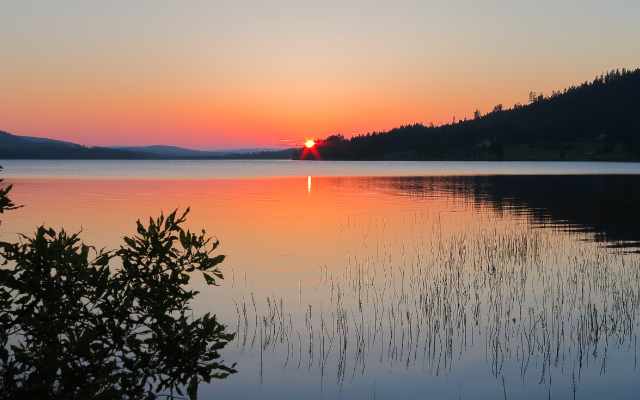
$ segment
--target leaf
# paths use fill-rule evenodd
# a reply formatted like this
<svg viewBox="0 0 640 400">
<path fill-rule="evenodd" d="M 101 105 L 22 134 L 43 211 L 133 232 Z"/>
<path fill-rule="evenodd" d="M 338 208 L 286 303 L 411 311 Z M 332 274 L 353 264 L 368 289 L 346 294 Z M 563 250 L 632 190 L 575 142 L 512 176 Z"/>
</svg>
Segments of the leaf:
<svg viewBox="0 0 640 400">
<path fill-rule="evenodd" d="M 210 258 L 206 265 L 205 269 L 207 270 L 221 263 L 225 260 L 226 256 L 224 255 L 219 255 L 212 258 Z"/>
<path fill-rule="evenodd" d="M 207 284 L 210 285 L 216 285 L 215 279 L 209 275 L 205 273 L 203 273 L 203 275 Z"/>
</svg>

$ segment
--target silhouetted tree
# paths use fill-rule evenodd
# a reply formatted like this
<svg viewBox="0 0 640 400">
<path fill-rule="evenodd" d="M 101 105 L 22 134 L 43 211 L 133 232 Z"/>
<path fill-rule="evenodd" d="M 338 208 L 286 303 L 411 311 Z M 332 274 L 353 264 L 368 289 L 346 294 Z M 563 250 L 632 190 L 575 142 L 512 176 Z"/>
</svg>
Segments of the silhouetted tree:
<svg viewBox="0 0 640 400">
<path fill-rule="evenodd" d="M 19 243 L 0 242 L 0 397 L 7 399 L 75 399 L 156 398 L 159 393 L 187 393 L 191 399 L 196 399 L 198 384 L 235 373 L 234 366 L 221 362 L 219 352 L 234 336 L 209 313 L 197 318 L 192 315 L 191 303 L 197 293 L 187 287 L 193 272 L 200 272 L 210 286 L 223 277 L 219 267 L 225 256 L 213 254 L 219 244 L 203 231 L 197 234 L 183 228 L 189 210 L 181 214 L 173 213 L 137 225 L 137 235 L 126 237 L 118 250 L 98 251 L 82 242 L 79 235 L 40 226 L 32 237 L 24 236 Z"/>
<path fill-rule="evenodd" d="M 534 104 L 538 99 L 539 98 L 538 94 L 534 91 L 530 91 L 529 94 L 528 99 L 529 97 L 529 102 L 530 104 Z"/>
<path fill-rule="evenodd" d="M 19 207 L 11 201 L 9 197 L 9 193 L 12 189 L 12 185 L 3 185 L 3 179 L 0 179 L 0 213 L 17 208 Z M 2 166 L 0 166 L 0 174 L 2 171 Z"/>
<path fill-rule="evenodd" d="M 318 148 L 320 159 L 379 160 L 388 159 L 409 160 L 491 160 L 500 157 L 510 160 L 527 159 L 548 160 L 561 159 L 584 160 L 640 160 L 640 121 L 635 112 L 639 100 L 640 86 L 640 69 L 632 71 L 612 71 L 583 84 L 568 88 L 549 97 L 531 91 L 528 105 L 515 104 L 510 110 L 497 105 L 492 112 L 480 118 L 480 112 L 474 113 L 476 118 L 471 120 L 458 120 L 454 117 L 451 123 L 430 127 L 418 124 L 402 126 L 386 132 L 374 132 L 353 137 L 336 142 L 327 142 Z M 493 148 L 483 143 L 496 144 Z M 601 139 L 603 131 L 607 137 Z"/>
</svg>

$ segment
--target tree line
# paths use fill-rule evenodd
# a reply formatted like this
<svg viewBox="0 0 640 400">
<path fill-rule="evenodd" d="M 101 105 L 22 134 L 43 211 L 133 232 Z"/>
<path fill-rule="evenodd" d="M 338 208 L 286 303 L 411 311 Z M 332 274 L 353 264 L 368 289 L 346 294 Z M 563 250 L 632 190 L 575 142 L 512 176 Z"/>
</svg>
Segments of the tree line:
<svg viewBox="0 0 640 400">
<path fill-rule="evenodd" d="M 409 124 L 384 132 L 373 132 L 348 138 L 338 133 L 316 142 L 317 154 L 299 150 L 293 158 L 309 158 L 359 160 L 598 160 L 640 160 L 640 122 L 635 113 L 640 102 L 640 69 L 630 70 L 622 69 L 608 72 L 588 82 L 546 95 L 538 92 L 530 92 L 528 104 L 515 104 L 510 109 L 498 104 L 485 114 L 478 110 L 474 111 L 472 119 L 453 120 L 449 123 L 439 125 Z"/>
</svg>

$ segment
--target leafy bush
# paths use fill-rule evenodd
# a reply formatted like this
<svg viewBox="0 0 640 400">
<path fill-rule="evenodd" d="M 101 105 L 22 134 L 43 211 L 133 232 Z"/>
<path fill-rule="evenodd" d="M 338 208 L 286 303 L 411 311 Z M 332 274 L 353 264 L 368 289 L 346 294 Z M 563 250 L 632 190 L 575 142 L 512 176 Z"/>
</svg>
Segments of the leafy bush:
<svg viewBox="0 0 640 400">
<path fill-rule="evenodd" d="M 3 181 L 4 180 L 0 179 L 0 214 L 5 211 L 14 209 L 19 207 L 12 202 L 8 196 L 10 191 L 11 191 L 12 187 L 11 185 L 2 185 Z M 2 171 L 2 167 L 0 165 L 0 172 Z"/>
<path fill-rule="evenodd" d="M 98 250 L 81 242 L 79 235 L 40 226 L 32 237 L 23 236 L 18 243 L 0 242 L 0 398 L 73 399 L 156 398 L 159 393 L 182 394 L 185 389 L 190 398 L 196 399 L 198 384 L 235 373 L 234 366 L 221 362 L 219 351 L 235 336 L 211 314 L 193 317 L 190 304 L 198 292 L 187 289 L 193 271 L 201 272 L 209 285 L 214 285 L 223 277 L 219 267 L 225 256 L 214 254 L 219 242 L 206 236 L 206 232 L 194 233 L 183 228 L 189 209 L 182 213 L 173 212 L 144 224 L 138 221 L 136 234 L 125 238 L 119 249 L 108 251 Z M 0 191 L 1 204 L 13 206 L 6 196 L 8 191 Z"/>
</svg>

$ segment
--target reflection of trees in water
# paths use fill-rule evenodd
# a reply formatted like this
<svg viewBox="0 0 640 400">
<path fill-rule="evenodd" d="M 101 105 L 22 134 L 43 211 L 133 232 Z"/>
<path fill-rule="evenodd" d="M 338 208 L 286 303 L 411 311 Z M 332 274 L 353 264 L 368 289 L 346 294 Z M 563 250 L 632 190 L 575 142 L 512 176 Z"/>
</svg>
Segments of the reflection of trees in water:
<svg viewBox="0 0 640 400">
<path fill-rule="evenodd" d="M 582 175 L 564 176 L 560 175 L 532 176 L 469 176 L 447 177 L 402 177 L 361 179 L 357 184 L 389 192 L 396 195 L 461 198 L 477 206 L 490 206 L 497 211 L 528 216 L 536 224 L 568 230 L 593 233 L 596 241 L 608 242 L 612 246 L 633 249 L 640 247 L 640 211 L 636 204 L 640 196 L 640 176 L 630 175 Z"/>
<path fill-rule="evenodd" d="M 155 398 L 159 393 L 180 394 L 184 390 L 191 399 L 197 398 L 198 384 L 235 373 L 234 368 L 221 361 L 219 351 L 235 337 L 213 315 L 193 316 L 191 303 L 197 293 L 188 289 L 191 272 L 200 271 L 208 284 L 215 284 L 222 276 L 219 267 L 225 256 L 213 254 L 219 244 L 202 233 L 196 234 L 183 229 L 187 213 L 180 215 L 175 212 L 143 224 L 138 222 L 136 235 L 125 238 L 121 248 L 110 251 L 98 251 L 82 242 L 78 235 L 39 226 L 33 237 L 24 236 L 19 243 L 0 242 L 0 398 L 84 399 L 89 398 Z M 0 211 L 15 207 L 8 198 L 10 187 L 0 188 Z"/>
<path fill-rule="evenodd" d="M 626 360 L 635 366 L 637 336 L 640 332 L 640 260 L 635 256 L 603 252 L 595 246 L 581 246 L 568 237 L 530 227 L 509 227 L 485 226 L 463 234 L 430 236 L 426 241 L 405 244 L 404 250 L 386 243 L 369 243 L 369 253 L 361 258 L 352 258 L 344 268 L 332 273 L 322 268 L 320 283 L 312 289 L 312 296 L 322 301 L 298 306 L 287 299 L 274 297 L 259 300 L 243 291 L 236 304 L 237 322 L 237 346 L 254 351 L 281 358 L 284 368 L 306 368 L 317 371 L 323 380 L 330 373 L 340 384 L 365 373 L 373 366 L 416 369 L 435 375 L 454 373 L 455 367 L 479 354 L 483 355 L 491 374 L 501 383 L 506 376 L 520 375 L 522 382 L 545 384 L 551 392 L 552 383 L 576 389 L 585 368 L 596 369 L 605 375 L 611 354 L 627 354 Z"/>
</svg>

